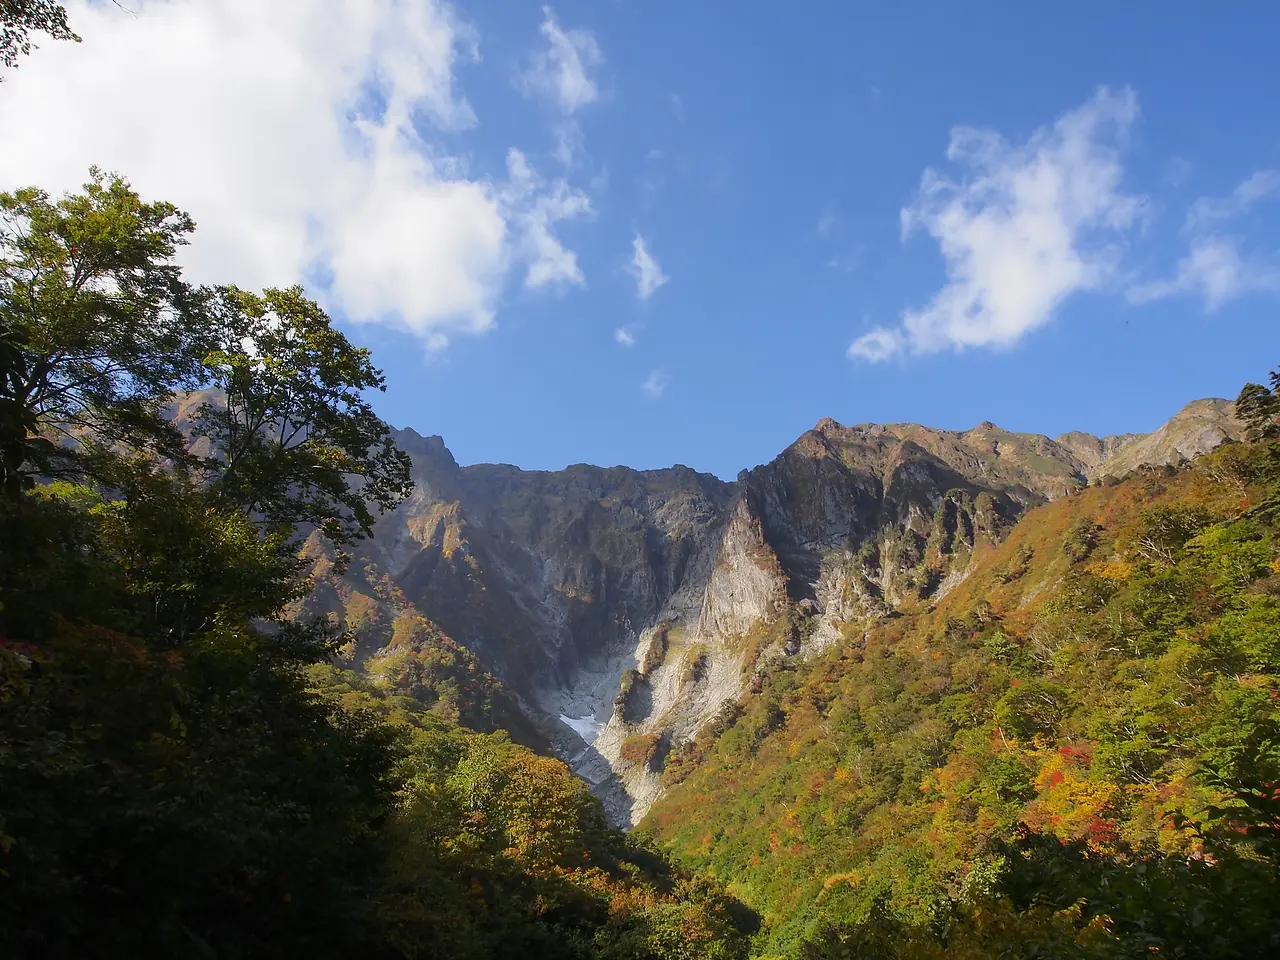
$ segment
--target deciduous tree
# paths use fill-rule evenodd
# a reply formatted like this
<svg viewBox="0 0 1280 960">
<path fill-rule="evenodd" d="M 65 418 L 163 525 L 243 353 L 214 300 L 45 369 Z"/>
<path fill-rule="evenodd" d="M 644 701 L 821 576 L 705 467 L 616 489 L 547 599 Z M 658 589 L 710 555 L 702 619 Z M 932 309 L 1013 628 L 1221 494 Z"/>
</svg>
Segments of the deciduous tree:
<svg viewBox="0 0 1280 960">
<path fill-rule="evenodd" d="M 218 291 L 213 303 L 212 348 L 203 361 L 218 395 L 196 413 L 195 433 L 210 440 L 214 454 L 207 462 L 213 488 L 222 501 L 263 519 L 273 529 L 312 525 L 338 544 L 369 533 L 377 511 L 390 509 L 412 490 L 409 457 L 395 447 L 386 424 L 374 413 L 364 396 L 366 391 L 384 389 L 384 376 L 373 364 L 368 349 L 354 347 L 319 306 L 298 287 L 266 290 L 261 296 L 229 286 Z"/>
<path fill-rule="evenodd" d="M 124 179 L 93 169 L 83 192 L 55 200 L 37 187 L 0 194 L 0 329 L 6 337 L 0 393 L 7 431 L 16 437 L 3 445 L 5 478 L 50 467 L 31 459 L 32 446 L 24 441 L 37 434 L 60 441 L 46 451 L 58 472 L 91 472 L 89 452 L 119 444 L 152 448 L 170 457 L 180 456 L 181 439 L 161 413 L 174 391 L 199 385 L 204 329 L 200 293 L 184 282 L 174 254 L 194 228 L 191 218 L 169 203 L 145 203 Z"/>
</svg>

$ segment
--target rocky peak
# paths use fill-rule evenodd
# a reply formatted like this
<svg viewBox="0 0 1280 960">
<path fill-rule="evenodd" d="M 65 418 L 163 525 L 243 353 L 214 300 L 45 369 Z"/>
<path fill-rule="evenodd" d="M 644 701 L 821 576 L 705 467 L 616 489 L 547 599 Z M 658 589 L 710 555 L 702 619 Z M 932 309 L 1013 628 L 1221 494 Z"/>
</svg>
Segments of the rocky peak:
<svg viewBox="0 0 1280 960">
<path fill-rule="evenodd" d="M 444 442 L 442 437 L 438 435 L 423 436 L 410 427 L 392 433 L 397 446 L 431 469 L 454 472 L 459 469 L 458 464 Z"/>
<path fill-rule="evenodd" d="M 1094 470 L 1097 475 L 1122 476 L 1142 465 L 1176 464 L 1212 450 L 1223 442 L 1239 442 L 1245 438 L 1245 425 L 1236 415 L 1233 402 L 1216 398 L 1208 398 L 1190 402 L 1172 418 L 1151 434 L 1134 436 L 1119 446 Z"/>
</svg>

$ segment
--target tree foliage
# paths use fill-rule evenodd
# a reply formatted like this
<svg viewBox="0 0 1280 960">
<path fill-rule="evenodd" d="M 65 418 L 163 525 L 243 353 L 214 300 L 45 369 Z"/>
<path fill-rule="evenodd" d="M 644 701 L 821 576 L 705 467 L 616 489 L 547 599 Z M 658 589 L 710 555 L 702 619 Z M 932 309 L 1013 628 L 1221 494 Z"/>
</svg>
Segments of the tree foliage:
<svg viewBox="0 0 1280 960">
<path fill-rule="evenodd" d="M 148 448 L 175 457 L 181 450 L 180 437 L 161 411 L 175 390 L 197 386 L 202 375 L 200 297 L 182 278 L 174 256 L 194 227 L 190 218 L 169 203 L 144 203 L 122 178 L 94 169 L 83 191 L 55 201 L 36 187 L 0 194 L 0 329 L 7 345 L 0 387 L 0 411 L 9 429 L 59 442 L 33 458 L 31 444 L 8 442 L 4 448 L 5 477 L 46 469 L 50 458 L 61 472 L 83 472 L 87 453 L 117 444 Z"/>
<path fill-rule="evenodd" d="M 64 6 L 54 0 L 0 0 L 0 67 L 17 67 L 20 56 L 29 55 L 33 45 L 30 34 L 44 32 L 54 39 L 79 41 L 79 37 L 70 30 Z"/>
<path fill-rule="evenodd" d="M 376 510 L 384 510 L 399 502 L 411 488 L 408 457 L 393 445 L 388 428 L 374 413 L 363 396 L 365 391 L 385 389 L 383 375 L 373 366 L 368 349 L 355 348 L 332 324 L 329 317 L 298 288 L 266 291 L 261 297 L 230 287 L 219 290 L 213 301 L 210 347 L 202 362 L 217 397 L 195 413 L 194 433 L 211 441 L 213 455 L 208 464 L 217 496 L 228 504 L 262 518 L 275 529 L 292 529 L 301 523 L 319 528 L 331 542 L 342 543 L 370 532 Z"/>
</svg>

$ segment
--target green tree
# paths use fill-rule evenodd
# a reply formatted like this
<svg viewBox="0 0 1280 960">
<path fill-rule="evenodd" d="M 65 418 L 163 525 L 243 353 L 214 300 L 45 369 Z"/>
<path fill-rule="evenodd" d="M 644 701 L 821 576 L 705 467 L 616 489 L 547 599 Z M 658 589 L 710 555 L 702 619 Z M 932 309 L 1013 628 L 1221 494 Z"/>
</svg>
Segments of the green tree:
<svg viewBox="0 0 1280 960">
<path fill-rule="evenodd" d="M 1270 488 L 1270 494 L 1254 507 L 1254 514 L 1273 521 L 1280 518 L 1280 369 L 1270 374 L 1270 388 L 1254 383 L 1246 383 L 1236 401 L 1236 414 L 1246 423 L 1248 440 L 1262 443 L 1267 454 L 1258 473 Z"/>
<path fill-rule="evenodd" d="M 0 65 L 7 67 L 17 67 L 19 56 L 29 55 L 32 48 L 31 32 L 43 32 L 55 39 L 70 40 L 79 42 L 80 38 L 71 31 L 67 21 L 65 8 L 54 0 L 0 0 Z"/>
<path fill-rule="evenodd" d="M 1270 374 L 1270 388 L 1256 383 L 1247 383 L 1242 389 L 1235 403 L 1237 415 L 1246 423 L 1249 439 L 1255 441 L 1269 441 L 1280 439 L 1280 369 Z"/>
<path fill-rule="evenodd" d="M 210 509 L 208 496 L 180 475 L 120 458 L 112 481 L 119 499 L 61 482 L 0 503 L 0 815 L 0 952 L 12 956 L 264 956 L 276 940 L 315 957 L 353 955 L 373 932 L 365 898 L 382 858 L 378 823 L 387 815 L 395 785 L 396 733 L 357 711 L 344 711 L 308 692 L 298 667 L 324 652 L 291 629 L 270 638 L 256 625 L 305 585 L 283 554 L 240 513 Z"/>
<path fill-rule="evenodd" d="M 373 366 L 368 349 L 356 348 L 334 327 L 325 312 L 298 287 L 267 290 L 260 296 L 231 287 L 219 290 L 213 300 L 212 347 L 203 361 L 218 395 L 196 411 L 194 433 L 211 441 L 214 455 L 206 462 L 219 500 L 263 519 L 271 529 L 292 529 L 298 525 L 316 526 L 333 542 L 340 544 L 370 533 L 376 510 L 390 509 L 412 490 L 409 457 L 395 447 L 386 424 L 374 414 L 363 393 L 385 389 L 383 373 Z"/>
<path fill-rule="evenodd" d="M 24 465 L 30 465 L 33 469 L 47 471 L 51 465 L 52 445 L 36 433 L 37 425 L 34 414 L 15 398 L 19 385 L 25 380 L 27 373 L 26 360 L 20 346 L 10 330 L 0 327 L 0 494 L 13 497 L 33 484 L 34 478 L 23 470 Z"/>
<path fill-rule="evenodd" d="M 0 408 L 9 432 L 25 431 L 24 440 L 36 434 L 59 441 L 45 450 L 60 473 L 91 471 L 92 453 L 120 444 L 154 449 L 170 457 L 181 456 L 181 438 L 162 414 L 174 391 L 200 383 L 202 346 L 201 295 L 183 281 L 174 253 L 195 227 L 189 217 L 168 203 L 144 203 L 124 179 L 94 169 L 84 191 L 55 201 L 36 187 L 0 194 L 0 330 L 6 331 L 8 356 L 0 382 Z M 6 442 L 3 449 L 5 478 L 48 468 L 48 464 L 30 461 L 30 444 Z"/>
</svg>

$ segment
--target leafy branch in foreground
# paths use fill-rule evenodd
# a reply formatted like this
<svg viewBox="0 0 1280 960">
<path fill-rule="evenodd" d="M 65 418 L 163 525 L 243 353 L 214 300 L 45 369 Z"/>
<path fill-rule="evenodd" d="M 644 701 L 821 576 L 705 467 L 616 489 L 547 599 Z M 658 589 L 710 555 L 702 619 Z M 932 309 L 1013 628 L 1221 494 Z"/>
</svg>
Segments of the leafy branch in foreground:
<svg viewBox="0 0 1280 960">
<path fill-rule="evenodd" d="M 83 191 L 55 201 L 36 187 L 0 194 L 0 479 L 10 492 L 28 488 L 37 475 L 85 478 L 108 485 L 120 454 L 144 454 L 180 470 L 191 468 L 221 506 L 240 510 L 274 535 L 311 525 L 339 545 L 370 533 L 375 515 L 397 504 L 412 489 L 409 458 L 395 447 L 388 428 L 366 401 L 365 393 L 385 387 L 367 349 L 355 348 L 300 286 L 254 294 L 234 287 L 194 288 L 183 279 L 175 254 L 195 228 L 191 218 L 168 203 L 145 203 L 123 178 L 94 169 Z M 210 390 L 188 423 L 174 423 L 174 406 L 191 408 L 190 390 Z M 191 438 L 205 443 L 198 458 L 187 447 Z"/>
<path fill-rule="evenodd" d="M 80 38 L 70 30 L 64 6 L 54 0 L 0 0 L 0 65 L 7 67 L 17 67 L 19 56 L 29 55 L 33 46 L 30 35 L 34 32 L 43 32 L 55 39 L 80 42 Z"/>
<path fill-rule="evenodd" d="M 194 433 L 211 441 L 215 454 L 208 462 L 213 490 L 222 501 L 263 519 L 273 530 L 312 524 L 338 545 L 370 533 L 375 512 L 388 510 L 411 492 L 410 461 L 392 442 L 389 429 L 363 398 L 364 391 L 385 389 L 383 374 L 373 366 L 368 349 L 353 347 L 316 303 L 306 298 L 300 287 L 267 290 L 260 296 L 230 286 L 217 291 L 212 310 L 214 347 L 203 360 L 218 395 L 196 411 Z"/>
<path fill-rule="evenodd" d="M 169 203 L 144 203 L 124 179 L 94 168 L 83 192 L 55 200 L 34 187 L 0 194 L 0 328 L 5 337 L 0 396 L 7 431 L 14 432 L 21 420 L 24 441 L 7 441 L 0 452 L 5 479 L 33 472 L 85 473 L 92 451 L 120 444 L 153 450 L 168 458 L 181 457 L 182 439 L 162 413 L 173 392 L 200 384 L 201 293 L 184 282 L 174 256 L 195 227 L 190 217 Z M 58 441 L 33 459 L 29 438 L 38 436 Z"/>
</svg>

